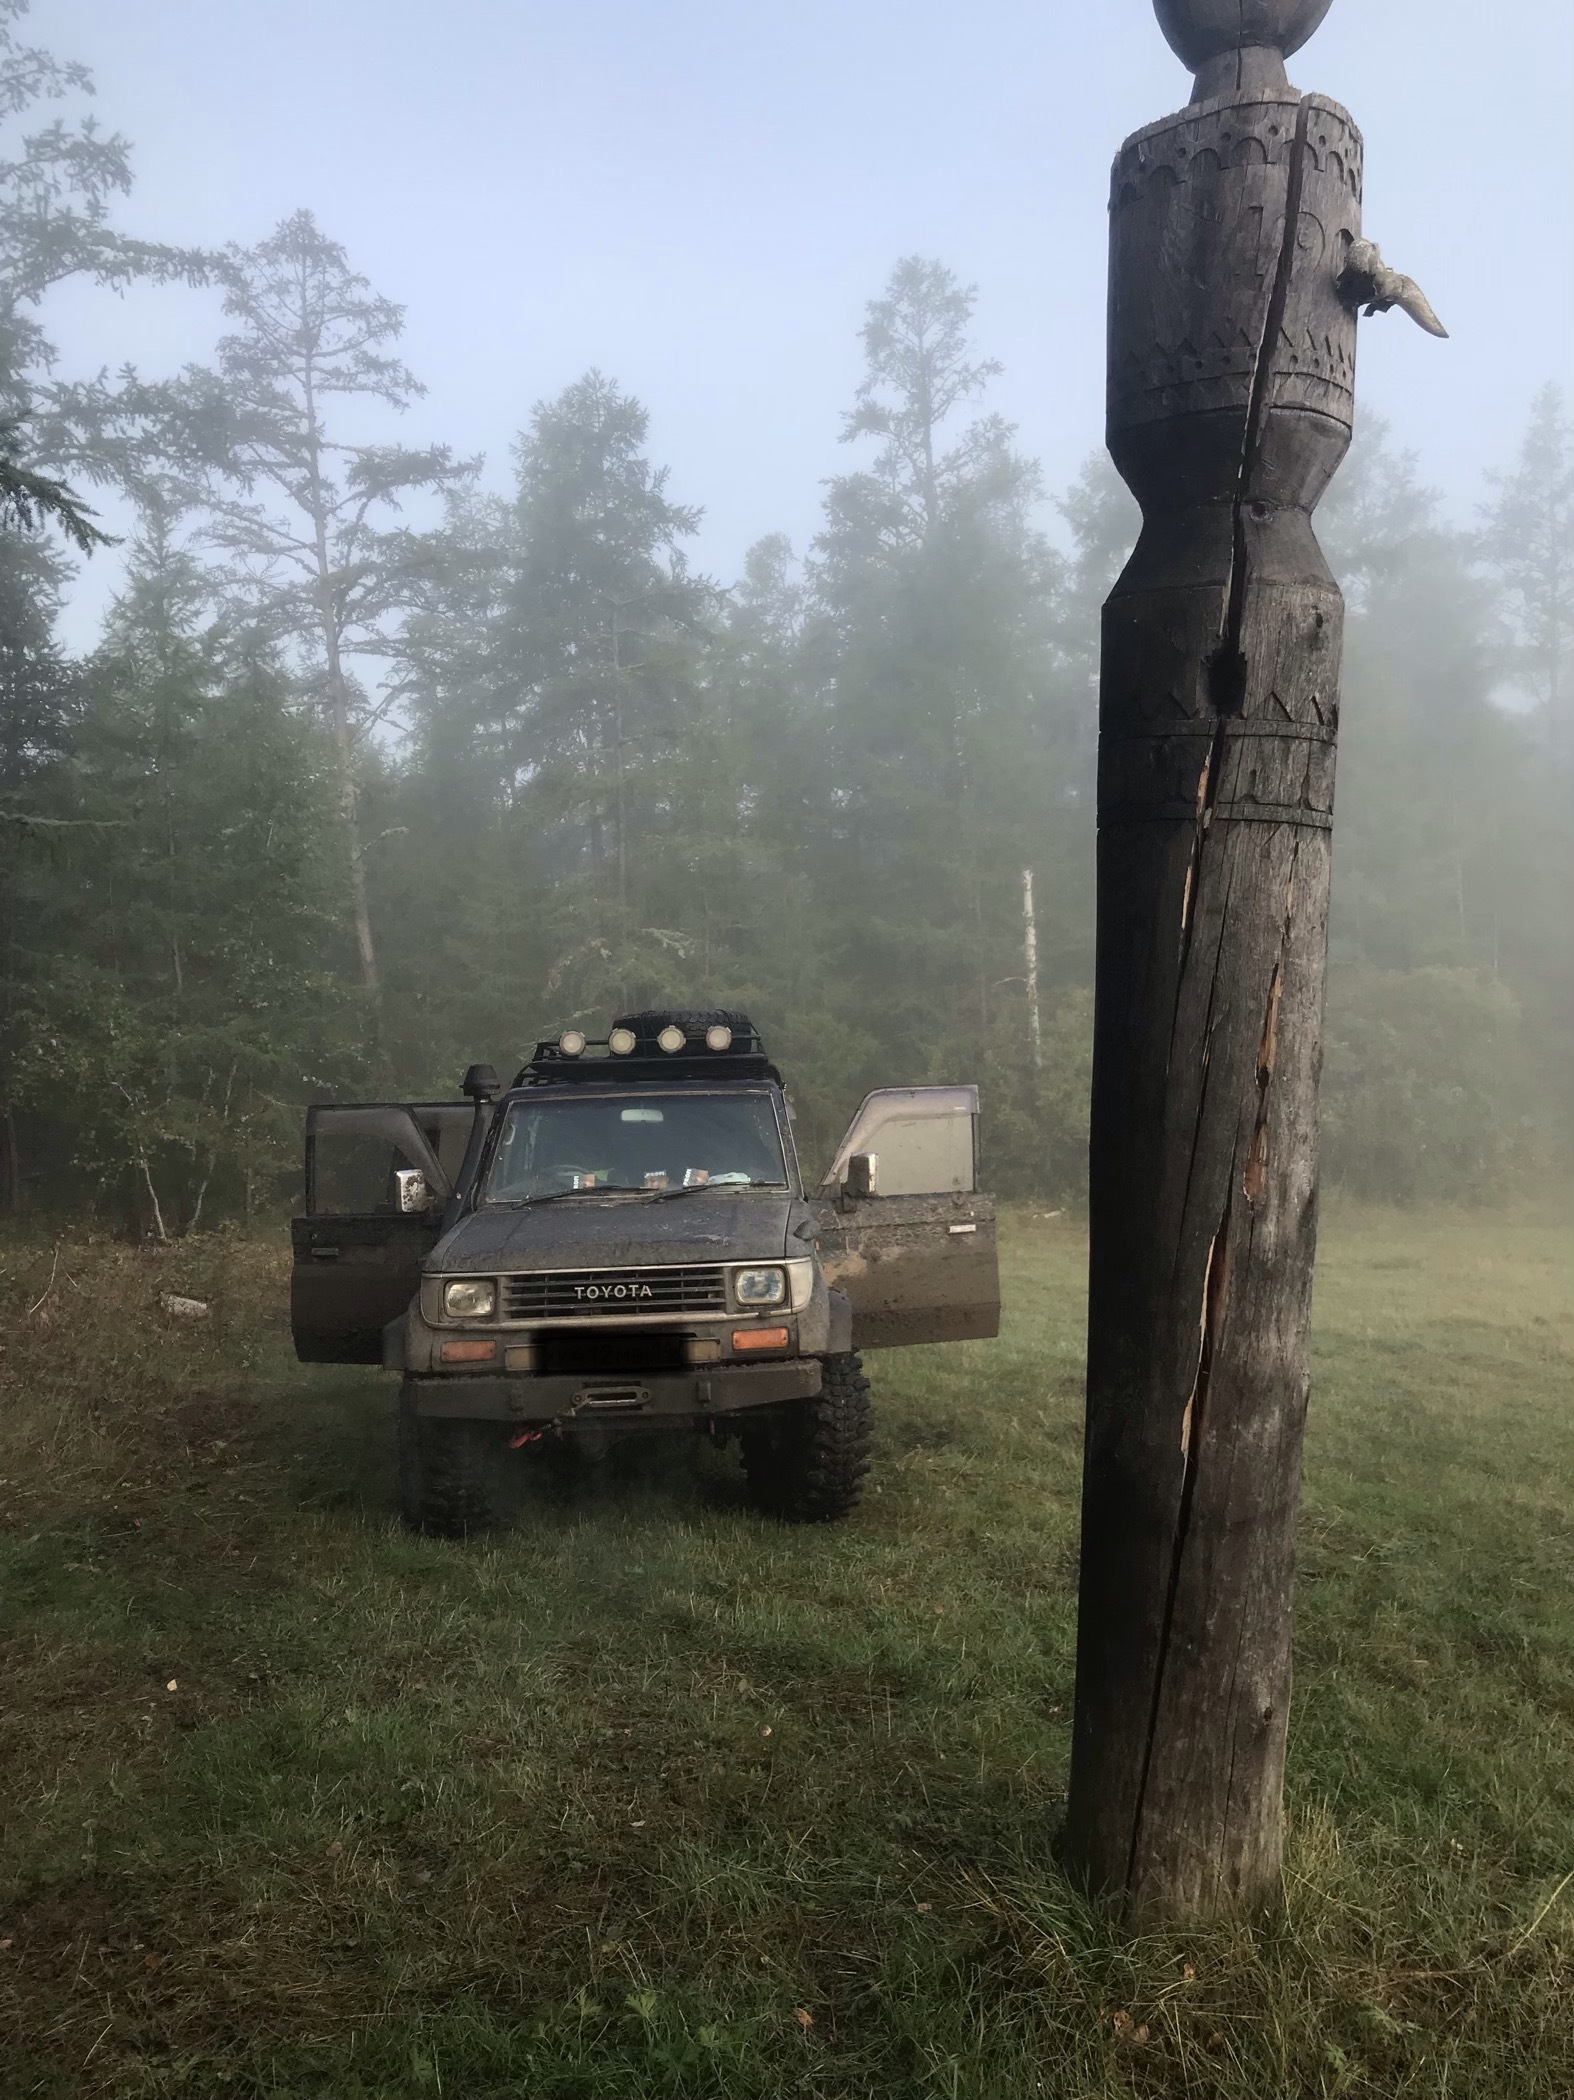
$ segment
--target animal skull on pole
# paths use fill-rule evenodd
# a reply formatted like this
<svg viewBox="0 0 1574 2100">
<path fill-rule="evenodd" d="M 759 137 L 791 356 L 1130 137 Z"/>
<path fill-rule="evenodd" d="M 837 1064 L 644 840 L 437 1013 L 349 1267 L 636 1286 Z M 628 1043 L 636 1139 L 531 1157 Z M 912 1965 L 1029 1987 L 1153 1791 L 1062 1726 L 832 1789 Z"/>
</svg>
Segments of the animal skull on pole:
<svg viewBox="0 0 1574 2100">
<path fill-rule="evenodd" d="M 1154 0 L 1165 37 L 1196 73 L 1191 104 L 1125 141 L 1112 173 L 1107 422 L 1109 451 L 1143 508 L 1143 532 L 1104 610 L 1100 712 L 1097 982 L 1092 1120 L 1090 1312 L 1076 1709 L 1067 1834 L 1068 1863 L 1090 1886 L 1132 1905 L 1195 1914 L 1264 1903 L 1279 1885 L 1294 1536 L 1307 1391 L 1306 1340 L 1315 1247 L 1317 1111 L 1343 605 L 1310 521 L 1351 439 L 1357 307 L 1399 304 L 1442 334 L 1426 300 L 1360 237 L 1362 138 L 1342 107 L 1289 86 L 1283 60 L 1317 28 L 1331 0 Z"/>
</svg>

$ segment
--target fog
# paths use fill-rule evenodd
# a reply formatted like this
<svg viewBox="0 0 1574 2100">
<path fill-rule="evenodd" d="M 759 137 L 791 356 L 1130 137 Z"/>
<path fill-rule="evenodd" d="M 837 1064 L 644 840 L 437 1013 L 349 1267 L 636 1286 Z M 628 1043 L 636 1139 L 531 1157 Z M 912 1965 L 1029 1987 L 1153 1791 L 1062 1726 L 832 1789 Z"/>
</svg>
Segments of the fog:
<svg viewBox="0 0 1574 2100">
<path fill-rule="evenodd" d="M 0 0 L 0 1536 L 7 1802 L 0 1922 L 4 2090 L 40 2094 L 1212 2095 L 1569 2093 L 1574 1630 L 1568 1599 L 1574 1155 L 1574 13 L 1567 0 L 1156 0 L 1202 68 L 1201 111 L 1145 0 Z M 1290 79 L 1349 106 L 1365 135 L 1365 190 L 1338 114 L 1288 102 L 1258 35 L 1329 6 Z M 1108 312 L 1112 435 L 1152 529 L 1103 449 Z"/>
<path fill-rule="evenodd" d="M 0 199 L 0 314 L 11 514 L 0 536 L 0 1205 L 79 1210 L 158 1237 L 289 1201 L 307 1100 L 445 1095 L 473 1060 L 513 1069 L 541 1031 L 602 1027 L 630 1003 L 746 1006 L 793 1073 L 806 1149 L 825 1153 L 866 1087 L 927 1080 L 983 1083 L 991 1178 L 1002 1195 L 1080 1203 L 1086 1183 L 1098 609 L 1132 542 L 1134 507 L 1101 454 L 1107 169 L 1122 136 L 1183 104 L 1189 87 L 1142 0 L 1091 9 L 666 5 L 212 5 L 0 0 L 14 56 Z M 1561 380 L 1574 334 L 1568 8 L 1533 0 L 1500 38 L 1462 5 L 1337 3 L 1291 77 L 1348 103 L 1367 134 L 1366 228 L 1448 323 L 1439 343 L 1394 314 L 1361 322 L 1357 442 L 1318 519 L 1350 604 L 1323 1105 L 1325 1175 L 1333 1188 L 1400 1201 L 1495 1201 L 1567 1168 L 1571 1127 L 1574 442 Z M 341 310 L 300 366 L 300 305 Z M 914 390 L 911 346 L 922 338 L 933 388 Z"/>
<path fill-rule="evenodd" d="M 508 441 L 532 405 L 596 364 L 641 398 L 682 497 L 704 506 L 697 561 L 727 580 L 760 535 L 783 530 L 801 547 L 816 529 L 822 479 L 844 468 L 836 433 L 858 375 L 859 319 L 898 255 L 933 254 L 979 289 L 978 332 L 1005 370 L 992 400 L 1058 489 L 1101 439 L 1106 176 L 1122 136 L 1182 104 L 1188 84 L 1142 0 L 1074 7 L 1023 0 L 956 6 L 897 0 L 760 9 L 708 0 L 598 0 L 594 6 L 457 0 L 437 11 L 414 0 L 272 0 L 239 9 L 188 1 L 40 0 L 30 18 L 34 38 L 96 69 L 99 117 L 133 141 L 137 230 L 176 244 L 250 243 L 306 204 L 380 291 L 406 305 L 405 356 L 431 391 L 411 425 L 488 459 L 488 480 L 506 485 Z M 1466 0 L 1339 0 L 1291 78 L 1346 103 L 1367 135 L 1365 225 L 1389 258 L 1424 284 L 1452 334 L 1447 353 L 1422 352 L 1394 322 L 1362 330 L 1359 408 L 1386 420 L 1460 518 L 1519 434 L 1536 384 L 1563 371 L 1574 334 L 1574 158 L 1569 149 L 1574 16 L 1562 0 L 1528 0 L 1503 36 Z M 155 375 L 206 351 L 216 324 L 212 295 L 135 292 L 119 301 L 87 288 L 56 296 L 55 329 L 72 370 L 131 360 Z M 110 586 L 105 562 L 82 585 L 95 608 Z"/>
</svg>

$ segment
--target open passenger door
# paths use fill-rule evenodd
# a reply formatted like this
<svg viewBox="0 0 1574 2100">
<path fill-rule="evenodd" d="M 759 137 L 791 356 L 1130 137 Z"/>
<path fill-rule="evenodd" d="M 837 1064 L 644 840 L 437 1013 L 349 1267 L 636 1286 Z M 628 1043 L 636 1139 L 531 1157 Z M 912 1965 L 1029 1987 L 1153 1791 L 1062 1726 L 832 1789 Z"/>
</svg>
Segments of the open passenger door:
<svg viewBox="0 0 1574 2100">
<path fill-rule="evenodd" d="M 440 1235 L 443 1210 L 456 1179 L 474 1114 L 468 1102 L 406 1105 L 314 1106 L 306 1111 L 305 1214 L 292 1219 L 291 1321 L 297 1357 L 305 1362 L 382 1363 L 384 1327 L 403 1313 L 418 1289 L 422 1262 Z"/>
<path fill-rule="evenodd" d="M 968 1085 L 881 1089 L 867 1096 L 844 1138 L 824 1184 L 818 1236 L 827 1281 L 851 1300 L 854 1346 L 858 1349 L 996 1336 L 999 1330 L 1000 1299 L 994 1198 L 977 1192 L 977 1089 Z"/>
</svg>

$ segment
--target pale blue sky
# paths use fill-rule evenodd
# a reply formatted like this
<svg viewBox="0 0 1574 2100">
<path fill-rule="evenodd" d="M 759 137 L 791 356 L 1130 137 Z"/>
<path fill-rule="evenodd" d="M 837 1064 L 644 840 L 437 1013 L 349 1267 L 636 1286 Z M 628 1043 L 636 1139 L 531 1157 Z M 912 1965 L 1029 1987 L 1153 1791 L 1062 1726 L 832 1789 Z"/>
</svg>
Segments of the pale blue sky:
<svg viewBox="0 0 1574 2100">
<path fill-rule="evenodd" d="M 675 495 L 706 507 L 697 560 L 727 580 L 753 538 L 782 528 L 802 547 L 814 531 L 822 480 L 849 462 L 836 434 L 858 374 L 857 325 L 897 255 L 938 255 L 979 287 L 978 339 L 1007 368 L 992 397 L 1058 487 L 1101 438 L 1106 170 L 1122 135 L 1184 103 L 1187 85 L 1144 0 L 800 0 L 792 6 L 692 0 L 35 0 L 29 33 L 96 70 L 99 116 L 135 142 L 138 188 L 121 218 L 148 235 L 198 244 L 259 238 L 285 213 L 308 204 L 376 285 L 408 306 L 407 356 L 431 390 L 405 430 L 490 454 L 488 480 L 506 481 L 508 440 L 536 402 L 596 363 L 645 400 Z M 1387 418 L 1461 516 L 1476 502 L 1482 470 L 1512 449 L 1536 384 L 1569 371 L 1574 331 L 1574 11 L 1565 0 L 1519 0 L 1511 15 L 1458 0 L 1337 0 L 1322 32 L 1290 63 L 1293 80 L 1346 102 L 1367 135 L 1366 231 L 1427 290 L 1453 337 L 1440 345 L 1396 315 L 1361 324 L 1360 404 Z M 71 294 L 51 316 L 73 371 L 131 358 L 153 374 L 209 353 L 217 319 L 211 294 Z"/>
</svg>

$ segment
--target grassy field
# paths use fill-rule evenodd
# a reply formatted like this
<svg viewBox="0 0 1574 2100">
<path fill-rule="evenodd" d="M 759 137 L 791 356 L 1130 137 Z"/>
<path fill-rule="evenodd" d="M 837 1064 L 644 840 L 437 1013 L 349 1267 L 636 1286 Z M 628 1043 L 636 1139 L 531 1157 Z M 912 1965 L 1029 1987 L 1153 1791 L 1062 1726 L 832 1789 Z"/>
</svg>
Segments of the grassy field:
<svg viewBox="0 0 1574 2100">
<path fill-rule="evenodd" d="M 217 1237 L 158 1257 L 101 1243 L 0 1241 L 0 1578 L 4 1815 L 0 1855 L 0 1999 L 5 2095 L 660 2100 L 675 2096 L 999 2096 L 1548 2096 L 1574 2094 L 1574 1318 L 1569 1233 L 1539 1218 L 1333 1215 L 1324 1227 L 1289 1780 L 1293 1829 L 1283 1910 L 1267 1927 L 1125 1937 L 1066 1888 L 1051 1858 L 1069 1751 L 1084 1242 L 1067 1220 L 1018 1220 L 1007 1237 L 1008 1332 L 999 1344 L 875 1358 L 881 1434 L 873 1494 L 846 1527 L 791 1533 L 745 1511 L 730 1458 L 688 1446 L 528 1500 L 518 1532 L 479 1548 L 412 1540 L 391 1521 L 392 1396 L 380 1374 L 301 1370 L 287 1354 L 282 1251 Z M 207 1324 L 172 1329 L 157 1307 L 167 1288 L 212 1298 Z"/>
</svg>

